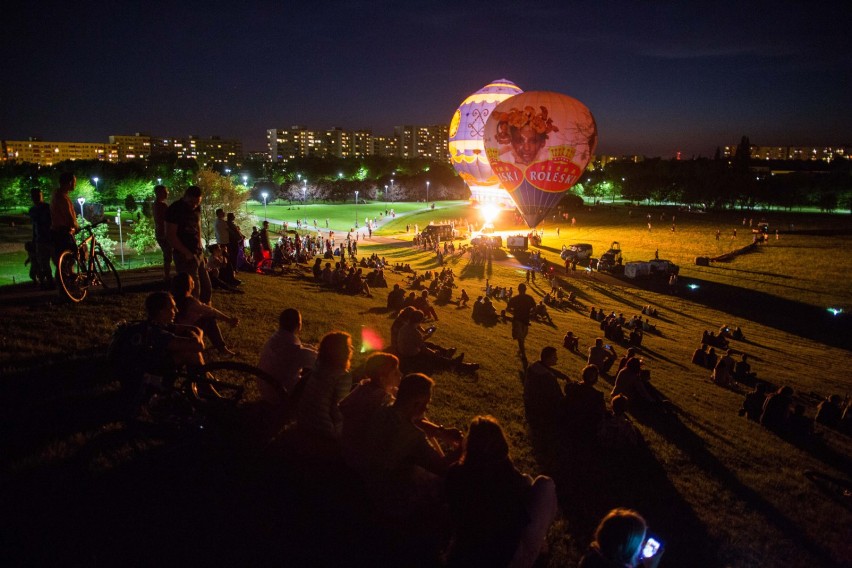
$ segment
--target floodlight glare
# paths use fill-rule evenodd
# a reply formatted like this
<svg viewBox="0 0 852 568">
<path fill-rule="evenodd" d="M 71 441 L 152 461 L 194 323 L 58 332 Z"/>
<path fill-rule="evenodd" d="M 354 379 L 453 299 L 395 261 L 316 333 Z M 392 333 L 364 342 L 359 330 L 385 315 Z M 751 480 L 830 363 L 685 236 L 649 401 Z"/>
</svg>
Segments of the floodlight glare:
<svg viewBox="0 0 852 568">
<path fill-rule="evenodd" d="M 483 218 L 486 223 L 492 223 L 493 221 L 498 215 L 500 211 L 499 207 L 493 204 L 486 204 L 481 207 L 480 212 Z"/>
</svg>

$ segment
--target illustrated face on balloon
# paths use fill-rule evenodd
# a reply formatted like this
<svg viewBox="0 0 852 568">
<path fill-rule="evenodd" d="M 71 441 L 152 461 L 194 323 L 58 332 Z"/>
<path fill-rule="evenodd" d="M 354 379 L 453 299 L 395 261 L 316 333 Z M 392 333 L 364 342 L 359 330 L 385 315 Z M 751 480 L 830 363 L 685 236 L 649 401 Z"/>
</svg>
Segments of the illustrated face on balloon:
<svg viewBox="0 0 852 568">
<path fill-rule="evenodd" d="M 596 126 L 590 111 L 579 101 L 561 94 L 549 92 L 528 92 L 508 98 L 494 109 L 485 127 L 484 143 L 488 160 L 501 185 L 507 190 L 529 226 L 534 228 L 561 198 L 563 193 L 576 183 L 590 159 L 597 140 Z"/>
</svg>

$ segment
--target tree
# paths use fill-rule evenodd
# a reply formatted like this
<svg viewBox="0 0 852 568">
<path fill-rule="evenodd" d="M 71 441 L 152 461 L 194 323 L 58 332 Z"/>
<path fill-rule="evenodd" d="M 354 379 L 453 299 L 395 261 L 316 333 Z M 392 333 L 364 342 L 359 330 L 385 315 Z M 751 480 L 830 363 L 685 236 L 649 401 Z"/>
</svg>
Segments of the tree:
<svg viewBox="0 0 852 568">
<path fill-rule="evenodd" d="M 133 229 L 127 239 L 128 246 L 135 250 L 138 254 L 142 254 L 156 245 L 154 226 L 151 220 L 147 216 L 143 216 L 133 225 Z"/>
<path fill-rule="evenodd" d="M 124 206 L 126 211 L 131 212 L 135 211 L 137 208 L 137 204 L 135 199 L 132 194 L 128 194 L 124 200 Z"/>
<path fill-rule="evenodd" d="M 196 183 L 202 190 L 201 214 L 202 222 L 202 237 L 207 243 L 211 242 L 214 234 L 215 210 L 221 208 L 228 212 L 233 212 L 238 220 L 243 216 L 241 210 L 249 195 L 247 191 L 237 187 L 229 177 L 224 177 L 209 168 L 198 172 Z"/>
</svg>

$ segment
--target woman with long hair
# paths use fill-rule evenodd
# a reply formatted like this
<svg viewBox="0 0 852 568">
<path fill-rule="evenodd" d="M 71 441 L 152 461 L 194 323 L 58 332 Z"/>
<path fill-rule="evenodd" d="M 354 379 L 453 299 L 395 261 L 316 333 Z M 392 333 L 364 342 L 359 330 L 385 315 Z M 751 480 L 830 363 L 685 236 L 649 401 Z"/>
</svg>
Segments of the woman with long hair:
<svg viewBox="0 0 852 568">
<path fill-rule="evenodd" d="M 490 416 L 478 416 L 471 420 L 461 459 L 447 471 L 446 490 L 452 518 L 454 533 L 448 561 L 451 566 L 532 566 L 538 556 L 550 525 L 555 517 L 557 508 L 554 481 L 548 477 L 540 476 L 535 479 L 518 471 L 511 460 L 505 435 L 498 421 Z"/>
<path fill-rule="evenodd" d="M 338 440 L 342 432 L 343 417 L 338 406 L 339 402 L 348 395 L 352 387 L 350 368 L 353 349 L 350 334 L 339 331 L 334 331 L 325 335 L 320 342 L 316 362 L 304 388 L 297 410 L 297 425 L 300 431 L 323 438 Z"/>
</svg>

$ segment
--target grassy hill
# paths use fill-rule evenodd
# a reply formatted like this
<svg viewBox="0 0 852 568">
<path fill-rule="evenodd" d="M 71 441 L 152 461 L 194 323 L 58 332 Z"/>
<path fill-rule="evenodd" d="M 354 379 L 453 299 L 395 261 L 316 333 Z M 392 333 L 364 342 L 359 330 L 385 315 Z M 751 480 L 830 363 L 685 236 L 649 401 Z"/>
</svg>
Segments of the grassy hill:
<svg viewBox="0 0 852 568">
<path fill-rule="evenodd" d="M 673 404 L 672 416 L 634 416 L 648 449 L 628 460 L 604 452 L 578 463 L 576 456 L 541 446 L 531 438 L 524 421 L 520 365 L 508 324 L 477 325 L 455 303 L 440 307 L 436 342 L 457 348 L 483 367 L 474 377 L 438 372 L 430 418 L 463 428 L 475 414 L 493 414 L 505 427 L 518 468 L 556 477 L 562 513 L 550 533 L 546 563 L 558 567 L 578 561 L 600 517 L 615 505 L 637 508 L 667 547 L 664 566 L 848 566 L 852 529 L 849 496 L 804 474 L 811 470 L 849 482 L 851 447 L 849 438 L 823 428 L 812 441 L 791 443 L 736 414 L 746 390 L 725 390 L 709 382 L 709 371 L 689 363 L 703 330 L 739 324 L 747 339 L 732 346 L 749 355 L 760 379 L 792 387 L 811 418 L 824 395 L 851 391 L 846 370 L 851 364 L 848 315 L 833 316 L 826 307 L 852 308 L 852 291 L 844 278 L 851 264 L 841 252 L 849 242 L 850 224 L 846 217 L 767 214 L 770 226 L 786 228 L 776 240 L 729 263 L 700 267 L 691 264 L 695 256 L 713 256 L 751 241 L 740 214 L 690 215 L 670 210 L 616 207 L 574 213 L 578 225 L 544 223 L 544 256 L 555 261 L 563 243 L 590 242 L 598 255 L 614 241 L 620 242 L 626 260 L 646 260 L 658 254 L 682 265 L 681 282 L 699 285 L 670 296 L 664 288 L 579 273 L 562 276 L 562 286 L 576 292 L 579 302 L 573 309 L 551 310 L 553 325 L 534 323 L 526 346 L 531 357 L 547 345 L 559 345 L 567 329 L 579 336 L 582 353 L 602 332 L 586 313 L 593 306 L 632 317 L 648 304 L 658 309 L 657 334 L 647 334 L 641 351 L 655 388 Z M 13 505 L 2 527 L 3 545 L 19 563 L 111 563 L 128 553 L 197 545 L 201 555 L 177 554 L 188 563 L 224 562 L 239 551 L 235 563 L 275 564 L 277 528 L 293 530 L 305 520 L 271 497 L 279 483 L 266 477 L 270 464 L 263 447 L 248 441 L 237 449 L 132 437 L 110 416 L 109 405 L 116 388 L 101 359 L 116 320 L 140 317 L 145 290 L 118 296 L 95 296 L 76 306 L 57 302 L 3 307 L 0 334 L 0 414 L 3 418 L 4 501 Z M 226 330 L 226 338 L 240 353 L 240 359 L 253 363 L 284 307 L 299 307 L 304 319 L 303 340 L 313 342 L 333 328 L 350 332 L 359 348 L 365 329 L 388 341 L 391 319 L 384 309 L 387 290 L 376 290 L 373 298 L 343 296 L 319 287 L 299 270 L 280 277 L 244 275 L 244 294 L 216 294 L 216 307 L 241 317 L 240 327 Z M 424 270 L 438 267 L 433 254 L 412 249 L 404 240 L 405 224 L 476 215 L 461 204 L 447 209 L 417 213 L 388 222 L 379 232 L 402 237 L 404 242 L 361 243 L 361 254 L 373 253 Z M 467 256 L 447 260 L 472 299 L 482 294 L 485 283 L 516 288 L 525 276 L 524 258 L 498 252 L 481 264 L 472 264 Z M 314 535 L 302 543 L 313 551 L 296 557 L 318 565 L 329 558 L 321 526 L 294 533 Z M 560 348 L 558 368 L 577 379 L 586 359 Z M 530 289 L 536 299 L 551 289 L 540 278 Z M 796 230 L 828 230 L 831 234 L 799 234 L 789 231 L 791 222 Z M 149 541 L 145 547 L 126 534 L 130 529 Z M 405 283 L 403 274 L 389 274 L 389 284 Z M 612 385 L 602 379 L 597 388 L 607 393 Z M 265 529 L 252 523 L 277 520 Z M 654 219 L 649 233 L 646 214 Z"/>
</svg>

